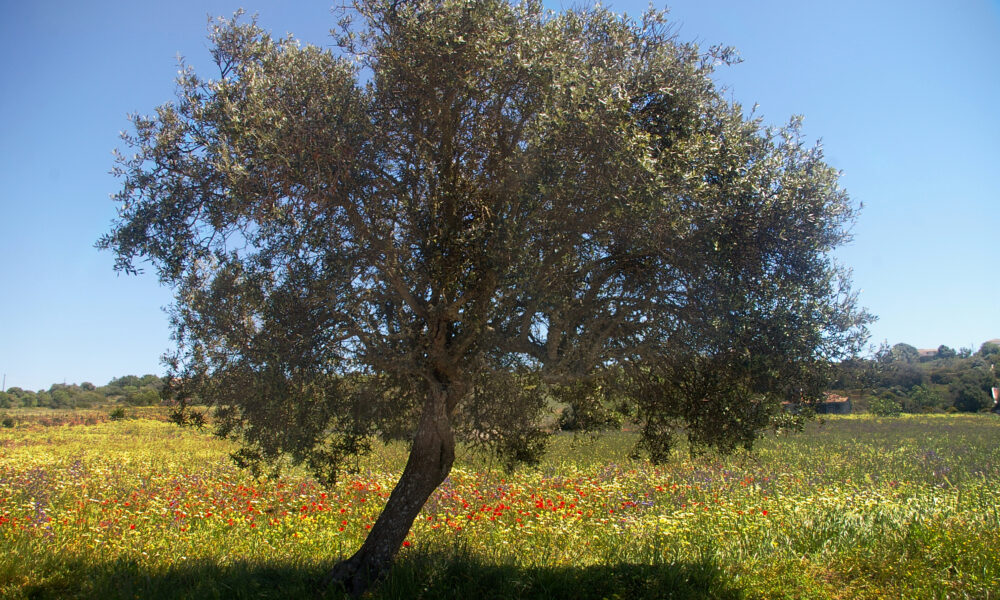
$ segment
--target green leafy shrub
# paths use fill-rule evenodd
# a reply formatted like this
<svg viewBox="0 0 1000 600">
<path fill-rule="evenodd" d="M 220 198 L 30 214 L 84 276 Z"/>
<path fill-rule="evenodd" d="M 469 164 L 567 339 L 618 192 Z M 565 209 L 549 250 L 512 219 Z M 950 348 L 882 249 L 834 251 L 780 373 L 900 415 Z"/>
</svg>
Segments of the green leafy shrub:
<svg viewBox="0 0 1000 600">
<path fill-rule="evenodd" d="M 878 416 L 889 417 L 898 417 L 902 411 L 901 405 L 896 399 L 889 395 L 882 395 L 872 399 L 869 404 L 869 409 L 870 413 Z"/>
</svg>

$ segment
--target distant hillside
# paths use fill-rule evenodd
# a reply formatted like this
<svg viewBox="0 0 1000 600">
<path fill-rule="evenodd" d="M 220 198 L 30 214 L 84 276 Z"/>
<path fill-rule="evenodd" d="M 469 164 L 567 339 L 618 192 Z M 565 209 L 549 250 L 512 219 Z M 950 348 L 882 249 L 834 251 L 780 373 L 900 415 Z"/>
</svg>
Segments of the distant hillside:
<svg viewBox="0 0 1000 600">
<path fill-rule="evenodd" d="M 46 390 L 33 391 L 15 387 L 0 392 L 0 408 L 33 407 L 66 408 L 89 408 L 100 405 L 111 404 L 125 404 L 135 406 L 148 406 L 160 403 L 160 391 L 163 386 L 163 378 L 150 374 L 142 376 L 128 375 L 113 379 L 104 386 L 96 386 L 88 381 L 80 384 L 53 384 Z"/>
<path fill-rule="evenodd" d="M 943 345 L 935 349 L 918 349 L 911 345 L 903 343 L 884 348 L 871 360 L 848 361 L 840 365 L 839 376 L 831 388 L 849 397 L 863 409 L 872 398 L 896 403 L 903 412 L 927 412 L 950 411 L 973 412 L 992 409 L 996 406 L 990 390 L 1000 385 L 997 364 L 1000 360 L 1000 338 L 987 341 L 975 352 L 967 348 L 955 350 Z"/>
</svg>

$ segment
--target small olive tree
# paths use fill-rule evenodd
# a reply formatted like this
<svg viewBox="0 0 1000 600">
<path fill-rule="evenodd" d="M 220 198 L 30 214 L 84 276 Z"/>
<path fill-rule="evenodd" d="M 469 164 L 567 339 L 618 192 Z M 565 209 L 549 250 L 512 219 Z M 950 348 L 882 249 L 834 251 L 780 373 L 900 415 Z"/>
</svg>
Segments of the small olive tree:
<svg viewBox="0 0 1000 600">
<path fill-rule="evenodd" d="M 207 81 L 186 68 L 179 77 L 177 99 L 148 116 L 136 116 L 125 141 L 132 151 L 117 160 L 119 219 L 98 245 L 116 252 L 118 269 L 133 273 L 147 260 L 176 292 L 172 315 L 177 344 L 169 391 L 183 404 L 192 395 L 215 405 L 219 433 L 242 441 L 237 460 L 252 466 L 288 455 L 330 482 L 346 458 L 368 451 L 378 438 L 409 441 L 410 459 L 359 552 L 336 566 L 329 577 L 358 594 L 387 569 L 423 504 L 451 470 L 457 439 L 488 447 L 510 462 L 532 460 L 544 447 L 537 420 L 548 393 L 575 402 L 575 415 L 595 415 L 606 397 L 642 425 L 642 446 L 657 460 L 665 459 L 681 427 L 696 445 L 727 449 L 747 444 L 780 413 L 780 401 L 817 399 L 828 363 L 854 350 L 864 337 L 868 316 L 857 308 L 845 274 L 829 256 L 845 239 L 855 211 L 818 148 L 803 145 L 795 122 L 781 130 L 768 129 L 725 100 L 710 78 L 713 65 L 730 57 L 725 49 L 704 53 L 673 38 L 661 12 L 634 21 L 597 8 L 547 14 L 536 0 L 512 6 L 503 0 L 358 0 L 341 24 L 337 53 L 271 37 L 252 22 L 221 21 L 210 31 L 219 77 Z"/>
</svg>

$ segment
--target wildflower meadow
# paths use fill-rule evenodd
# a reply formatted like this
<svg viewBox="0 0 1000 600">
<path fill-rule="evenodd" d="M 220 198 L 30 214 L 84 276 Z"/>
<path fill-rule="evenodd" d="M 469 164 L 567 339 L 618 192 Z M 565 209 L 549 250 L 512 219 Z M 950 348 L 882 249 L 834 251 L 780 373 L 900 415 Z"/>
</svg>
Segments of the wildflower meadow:
<svg viewBox="0 0 1000 600">
<path fill-rule="evenodd" d="M 1000 419 L 987 415 L 929 415 L 885 420 L 853 415 L 814 423 L 797 435 L 766 436 L 752 452 L 692 457 L 682 448 L 671 463 L 660 467 L 630 456 L 634 437 L 617 432 L 594 437 L 557 434 L 542 464 L 509 472 L 470 452 L 462 453 L 451 476 L 426 505 L 388 578 L 370 596 L 382 598 L 1000 598 Z M 358 548 L 385 501 L 405 460 L 405 447 L 389 446 L 362 460 L 329 489 L 292 467 L 276 478 L 257 478 L 231 465 L 228 442 L 151 418 L 44 423 L 27 418 L 0 430 L 0 598 L 314 598 L 317 582 L 333 562 Z"/>
</svg>

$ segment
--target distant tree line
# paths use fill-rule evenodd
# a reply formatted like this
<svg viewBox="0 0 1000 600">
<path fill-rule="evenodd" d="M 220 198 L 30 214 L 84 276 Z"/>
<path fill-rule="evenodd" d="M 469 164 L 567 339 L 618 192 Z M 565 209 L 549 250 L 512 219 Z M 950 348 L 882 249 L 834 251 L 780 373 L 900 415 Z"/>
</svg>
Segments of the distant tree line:
<svg viewBox="0 0 1000 600">
<path fill-rule="evenodd" d="M 990 389 L 1000 386 L 1000 345 L 986 342 L 975 352 L 969 348 L 953 349 L 941 344 L 934 354 L 922 353 L 911 344 L 901 343 L 881 348 L 872 358 L 848 360 L 838 364 L 830 387 L 831 391 L 850 397 L 858 409 L 888 412 L 976 412 L 995 408 Z M 31 391 L 16 387 L 0 390 L 0 408 L 89 408 L 111 404 L 131 406 L 147 406 L 160 404 L 164 378 L 151 374 L 141 376 L 127 375 L 113 379 L 103 386 L 97 386 L 90 382 L 75 384 L 54 383 L 46 390 Z M 567 410 L 556 410 L 562 415 L 557 426 L 563 429 L 577 429 L 579 418 L 588 421 L 597 418 L 588 411 L 578 414 L 577 401 L 567 402 L 567 398 L 552 399 Z M 605 426 L 615 426 L 609 421 Z"/>
<path fill-rule="evenodd" d="M 838 376 L 832 386 L 834 390 L 855 399 L 860 399 L 870 410 L 887 413 L 898 412 L 973 412 L 994 409 L 991 389 L 1000 385 L 997 365 L 1000 361 L 1000 346 L 987 341 L 975 352 L 969 348 L 953 349 L 941 344 L 934 353 L 920 351 L 912 345 L 900 343 L 890 347 L 886 345 L 872 358 L 847 361 L 839 365 Z"/>
<path fill-rule="evenodd" d="M 129 375 L 115 378 L 101 387 L 89 382 L 78 384 L 53 384 L 46 390 L 35 391 L 12 387 L 0 392 L 0 408 L 29 408 L 40 407 L 70 409 L 75 408 L 88 408 L 109 404 L 122 404 L 134 406 L 148 406 L 160 403 L 160 392 L 163 387 L 163 379 L 157 375 L 148 374 L 143 376 Z"/>
</svg>

